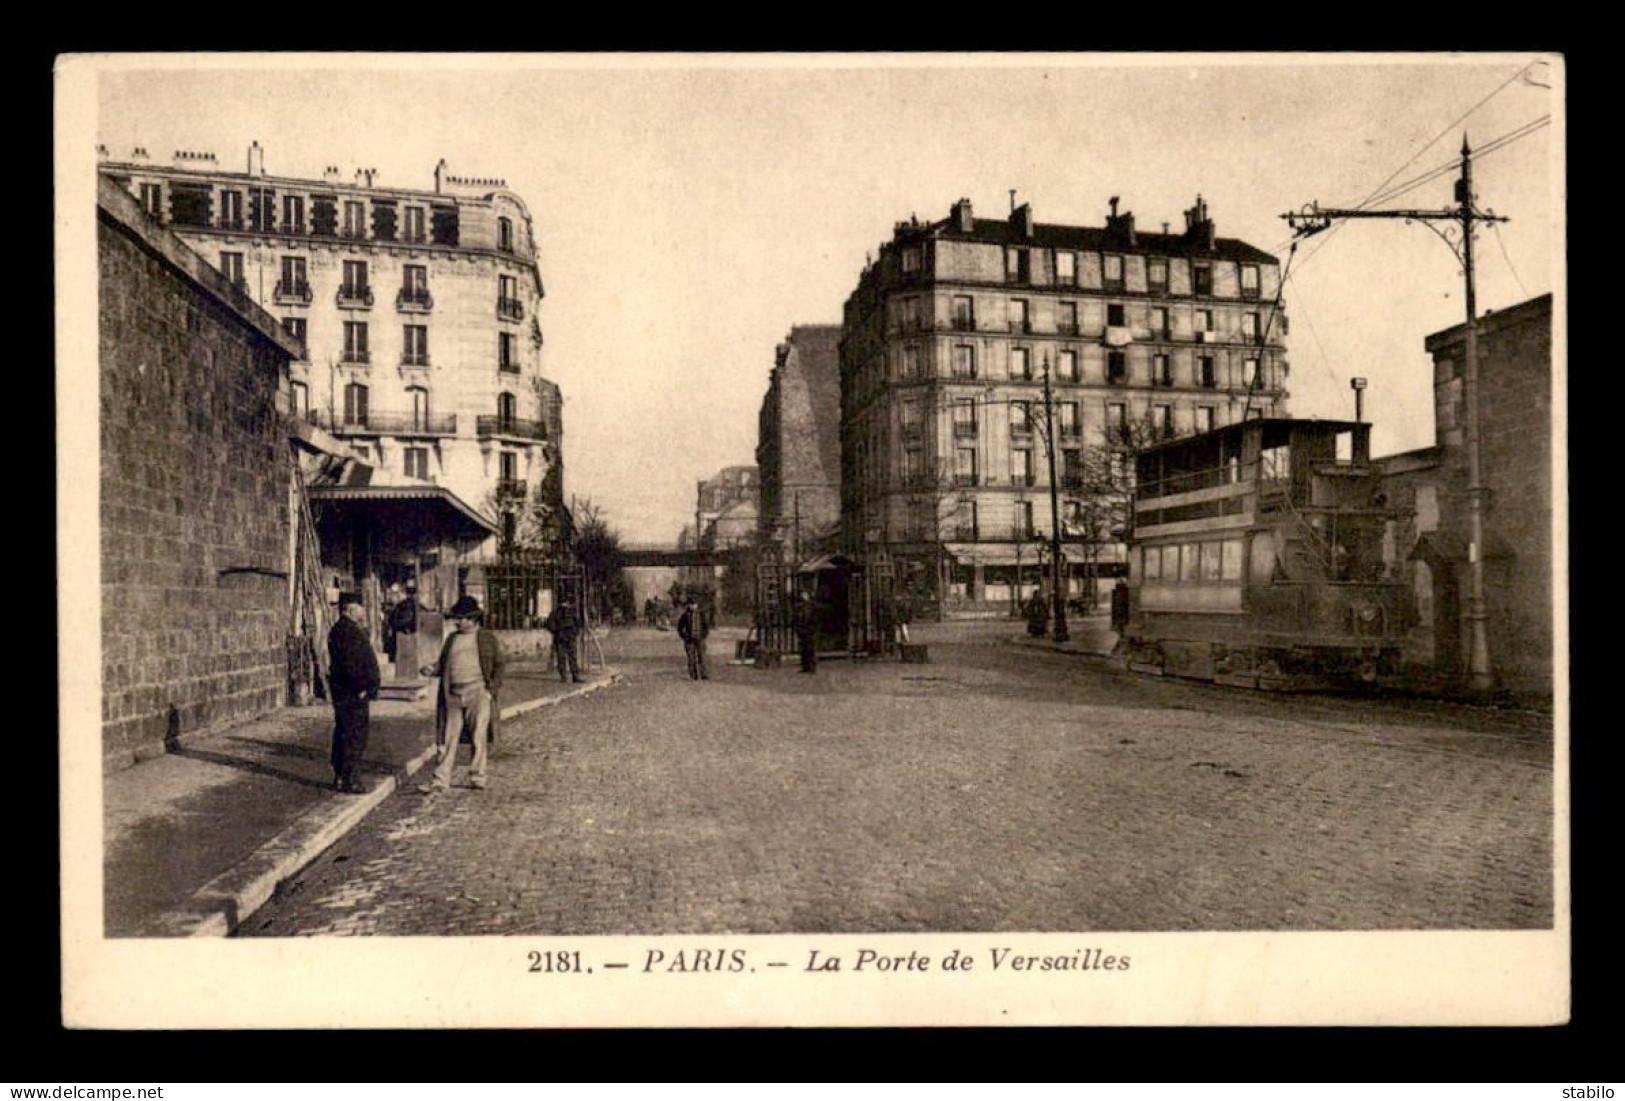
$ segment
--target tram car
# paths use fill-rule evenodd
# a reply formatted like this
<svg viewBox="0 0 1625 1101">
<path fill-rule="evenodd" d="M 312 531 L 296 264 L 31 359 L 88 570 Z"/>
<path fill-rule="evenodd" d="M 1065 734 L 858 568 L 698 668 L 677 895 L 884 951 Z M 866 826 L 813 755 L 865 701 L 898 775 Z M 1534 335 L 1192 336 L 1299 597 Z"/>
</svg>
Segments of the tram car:
<svg viewBox="0 0 1625 1101">
<path fill-rule="evenodd" d="M 1150 447 L 1137 454 L 1129 553 L 1128 621 L 1122 650 L 1130 669 L 1264 689 L 1302 689 L 1373 679 L 1396 666 L 1403 636 L 1413 617 L 1411 590 L 1391 552 L 1407 514 L 1387 508 L 1369 452 L 1369 424 L 1261 417 Z"/>
</svg>

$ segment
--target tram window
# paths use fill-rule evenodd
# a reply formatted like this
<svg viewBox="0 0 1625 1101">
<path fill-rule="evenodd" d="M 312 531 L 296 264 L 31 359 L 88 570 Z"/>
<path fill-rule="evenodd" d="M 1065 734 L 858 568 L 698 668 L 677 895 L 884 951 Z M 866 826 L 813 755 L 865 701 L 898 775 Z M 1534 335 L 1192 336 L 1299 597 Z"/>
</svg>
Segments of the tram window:
<svg viewBox="0 0 1625 1101">
<path fill-rule="evenodd" d="M 1194 582 L 1199 580 L 1199 544 L 1182 544 L 1180 572 L 1180 580 Z"/>
<path fill-rule="evenodd" d="M 1336 434 L 1335 441 L 1335 460 L 1340 463 L 1351 463 L 1353 458 L 1353 432 L 1341 432 Z"/>
<path fill-rule="evenodd" d="M 1251 563 L 1250 568 L 1251 576 L 1255 584 L 1268 584 L 1274 576 L 1275 556 L 1273 535 L 1269 531 L 1253 535 L 1251 542 Z"/>
<path fill-rule="evenodd" d="M 1220 546 L 1222 563 L 1221 576 L 1223 581 L 1236 581 L 1242 578 L 1242 543 L 1240 539 L 1225 540 Z"/>
<path fill-rule="evenodd" d="M 1265 480 L 1286 479 L 1290 476 L 1290 449 L 1288 445 L 1281 445 L 1276 447 L 1263 449 L 1260 454 L 1260 478 Z"/>
<path fill-rule="evenodd" d="M 1209 543 L 1202 544 L 1201 576 L 1203 581 L 1217 581 L 1221 579 L 1220 543 Z"/>
<path fill-rule="evenodd" d="M 1145 547 L 1143 551 L 1143 561 L 1141 573 L 1142 580 L 1152 581 L 1161 579 L 1162 575 L 1161 565 L 1162 559 L 1162 547 Z"/>
</svg>

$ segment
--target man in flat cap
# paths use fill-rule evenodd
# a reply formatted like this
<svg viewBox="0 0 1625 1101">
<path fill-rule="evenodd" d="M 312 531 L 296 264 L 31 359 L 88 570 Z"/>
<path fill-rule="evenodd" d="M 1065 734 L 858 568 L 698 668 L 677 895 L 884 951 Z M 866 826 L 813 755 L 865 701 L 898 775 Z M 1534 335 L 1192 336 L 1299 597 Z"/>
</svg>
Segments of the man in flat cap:
<svg viewBox="0 0 1625 1101">
<path fill-rule="evenodd" d="M 466 735 L 472 743 L 473 755 L 469 772 L 470 786 L 479 791 L 487 786 L 488 740 L 495 740 L 498 715 L 497 695 L 503 679 L 504 660 L 497 634 L 481 626 L 482 612 L 479 604 L 472 596 L 462 595 L 447 613 L 455 628 L 447 637 L 437 663 L 421 667 L 422 675 L 440 678 L 437 706 L 439 756 L 432 780 L 419 786 L 420 793 L 433 794 L 450 788 L 461 738 Z"/>
<path fill-rule="evenodd" d="M 376 655 L 362 625 L 366 616 L 365 606 L 359 594 L 344 591 L 338 598 L 339 617 L 329 634 L 329 693 L 335 714 L 331 759 L 334 775 L 333 789 L 344 794 L 364 794 L 369 790 L 358 774 L 368 738 L 369 701 L 377 697 L 380 685 L 380 672 Z"/>
</svg>

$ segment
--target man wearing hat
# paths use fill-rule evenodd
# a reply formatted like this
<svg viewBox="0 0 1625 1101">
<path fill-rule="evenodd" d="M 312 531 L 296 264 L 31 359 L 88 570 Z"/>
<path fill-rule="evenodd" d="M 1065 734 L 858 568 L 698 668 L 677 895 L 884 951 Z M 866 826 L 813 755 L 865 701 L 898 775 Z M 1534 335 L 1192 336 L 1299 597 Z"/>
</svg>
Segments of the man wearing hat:
<svg viewBox="0 0 1625 1101">
<path fill-rule="evenodd" d="M 417 789 L 426 795 L 450 788 L 460 741 L 465 734 L 472 741 L 473 753 L 469 775 L 471 788 L 484 789 L 487 785 L 486 769 L 488 740 L 495 741 L 499 709 L 497 701 L 505 664 L 497 634 L 481 626 L 482 614 L 479 604 L 472 596 L 462 595 L 447 613 L 455 629 L 448 635 L 437 662 L 421 668 L 422 675 L 438 677 L 437 722 L 439 757 L 432 780 Z"/>
<path fill-rule="evenodd" d="M 369 789 L 358 776 L 368 737 L 369 701 L 376 698 L 380 685 L 380 671 L 376 656 L 362 625 L 366 616 L 365 606 L 359 594 L 344 591 L 338 597 L 339 617 L 329 633 L 329 692 L 335 715 L 331 757 L 335 790 L 347 794 L 364 794 Z"/>
<path fill-rule="evenodd" d="M 706 641 L 709 625 L 697 606 L 693 593 L 684 597 L 683 609 L 677 623 L 677 631 L 684 644 L 689 676 L 693 679 L 709 679 L 706 663 Z"/>
</svg>

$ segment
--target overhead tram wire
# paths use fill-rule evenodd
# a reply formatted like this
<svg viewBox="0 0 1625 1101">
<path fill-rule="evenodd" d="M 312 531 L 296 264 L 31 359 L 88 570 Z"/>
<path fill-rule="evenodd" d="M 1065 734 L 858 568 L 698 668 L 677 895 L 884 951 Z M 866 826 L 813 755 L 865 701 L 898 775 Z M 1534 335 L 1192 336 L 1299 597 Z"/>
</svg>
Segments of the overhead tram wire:
<svg viewBox="0 0 1625 1101">
<path fill-rule="evenodd" d="M 1529 293 L 1512 262 L 1497 224 L 1490 224 L 1495 239 L 1507 265 L 1522 294 L 1527 298 Z"/>
</svg>

